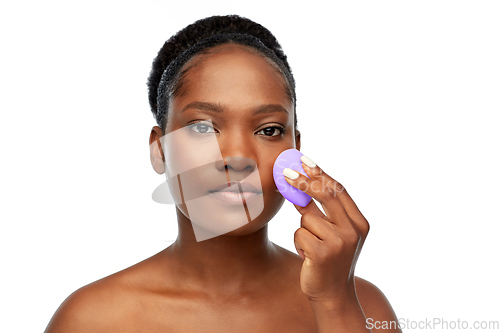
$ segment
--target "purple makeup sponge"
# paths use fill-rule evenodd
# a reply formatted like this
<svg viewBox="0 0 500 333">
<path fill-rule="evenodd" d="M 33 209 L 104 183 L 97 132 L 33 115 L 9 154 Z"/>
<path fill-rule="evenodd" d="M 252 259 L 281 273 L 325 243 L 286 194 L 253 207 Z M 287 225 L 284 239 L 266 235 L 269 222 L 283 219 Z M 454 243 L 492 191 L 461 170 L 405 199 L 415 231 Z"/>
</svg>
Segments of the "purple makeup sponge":
<svg viewBox="0 0 500 333">
<path fill-rule="evenodd" d="M 284 151 L 278 156 L 274 164 L 273 171 L 273 175 L 276 186 L 284 198 L 296 205 L 303 207 L 310 203 L 311 197 L 305 193 L 290 185 L 286 180 L 283 174 L 283 170 L 286 168 L 292 169 L 300 173 L 309 178 L 303 169 L 301 160 L 300 159 L 303 154 L 296 149 L 292 148 Z"/>
</svg>

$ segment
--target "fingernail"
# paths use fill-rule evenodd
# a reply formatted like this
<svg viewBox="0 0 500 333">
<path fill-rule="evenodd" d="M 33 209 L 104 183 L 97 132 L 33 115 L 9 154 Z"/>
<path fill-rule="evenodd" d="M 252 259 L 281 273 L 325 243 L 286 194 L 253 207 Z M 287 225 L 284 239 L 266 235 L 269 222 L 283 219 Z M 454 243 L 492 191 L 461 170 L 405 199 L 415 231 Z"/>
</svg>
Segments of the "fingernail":
<svg viewBox="0 0 500 333">
<path fill-rule="evenodd" d="M 293 180 L 299 177 L 299 173 L 289 168 L 285 168 L 283 171 L 283 175 L 288 178 Z"/>
<path fill-rule="evenodd" d="M 312 168 L 316 166 L 316 164 L 309 158 L 304 155 L 301 156 L 301 161 L 309 167 Z"/>
</svg>

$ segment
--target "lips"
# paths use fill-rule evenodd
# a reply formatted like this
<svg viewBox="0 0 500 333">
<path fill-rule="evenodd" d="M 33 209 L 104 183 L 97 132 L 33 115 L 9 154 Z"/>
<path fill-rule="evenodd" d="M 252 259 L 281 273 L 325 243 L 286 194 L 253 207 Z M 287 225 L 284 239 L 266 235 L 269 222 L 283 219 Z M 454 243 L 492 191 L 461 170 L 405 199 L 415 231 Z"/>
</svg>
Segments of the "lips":
<svg viewBox="0 0 500 333">
<path fill-rule="evenodd" d="M 217 187 L 216 187 L 209 191 L 210 192 L 212 193 L 217 192 L 229 192 L 240 193 L 240 185 L 241 187 L 241 192 L 246 192 L 261 193 L 262 191 L 258 189 L 258 188 L 251 184 L 246 182 L 230 182 Z"/>
</svg>

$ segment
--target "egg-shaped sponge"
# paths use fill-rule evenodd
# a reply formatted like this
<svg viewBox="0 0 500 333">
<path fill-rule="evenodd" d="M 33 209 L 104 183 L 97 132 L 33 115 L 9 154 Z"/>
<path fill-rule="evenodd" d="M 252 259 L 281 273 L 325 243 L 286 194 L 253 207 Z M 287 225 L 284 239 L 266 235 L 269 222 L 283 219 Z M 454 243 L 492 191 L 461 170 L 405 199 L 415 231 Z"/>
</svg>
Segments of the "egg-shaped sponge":
<svg viewBox="0 0 500 333">
<path fill-rule="evenodd" d="M 283 171 L 286 167 L 292 169 L 300 173 L 309 178 L 304 170 L 302 166 L 302 162 L 300 159 L 303 154 L 296 149 L 292 148 L 284 151 L 276 158 L 273 169 L 273 175 L 276 186 L 284 198 L 296 205 L 303 207 L 309 203 L 311 199 L 309 195 L 290 185 L 286 180 Z"/>
</svg>

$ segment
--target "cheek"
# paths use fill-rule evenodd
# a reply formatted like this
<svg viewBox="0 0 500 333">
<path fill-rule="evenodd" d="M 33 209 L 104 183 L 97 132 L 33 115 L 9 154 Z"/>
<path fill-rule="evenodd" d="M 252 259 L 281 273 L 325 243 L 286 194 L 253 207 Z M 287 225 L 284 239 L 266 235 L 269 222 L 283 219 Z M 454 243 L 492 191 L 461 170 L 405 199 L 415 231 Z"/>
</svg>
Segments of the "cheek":
<svg viewBox="0 0 500 333">
<path fill-rule="evenodd" d="M 221 153 L 216 136 L 212 135 L 201 137 L 195 136 L 193 131 L 187 126 L 169 133 L 162 138 L 162 144 L 166 161 L 167 167 L 171 175 L 181 174 L 189 170 L 195 169 L 222 159 Z"/>
<path fill-rule="evenodd" d="M 266 206 L 274 206 L 282 200 L 283 198 L 281 194 L 278 190 L 274 180 L 273 173 L 274 159 L 270 160 L 271 161 L 266 161 L 265 165 L 261 165 L 263 170 L 260 170 L 261 174 L 261 178 L 262 186 L 265 198 L 266 210 L 270 208 Z"/>
</svg>

